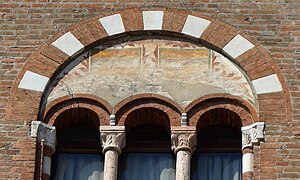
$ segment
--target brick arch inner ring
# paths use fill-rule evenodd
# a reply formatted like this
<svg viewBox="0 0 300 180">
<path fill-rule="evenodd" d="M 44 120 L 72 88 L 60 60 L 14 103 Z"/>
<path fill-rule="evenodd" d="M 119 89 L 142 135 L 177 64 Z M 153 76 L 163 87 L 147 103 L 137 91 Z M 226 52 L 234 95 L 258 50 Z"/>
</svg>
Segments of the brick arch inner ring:
<svg viewBox="0 0 300 180">
<path fill-rule="evenodd" d="M 259 121 L 259 116 L 258 114 L 252 105 L 247 102 L 239 97 L 231 95 L 225 94 L 212 94 L 200 98 L 194 101 L 188 105 L 185 109 L 187 113 L 188 119 L 189 117 L 189 122 L 191 126 L 195 126 L 199 123 L 201 123 L 200 120 L 202 115 L 207 112 L 214 109 L 225 109 L 231 111 L 236 114 L 240 117 L 241 122 L 240 122 L 242 126 L 247 126 Z"/>
<path fill-rule="evenodd" d="M 38 119 L 38 114 L 43 114 L 43 109 L 45 96 L 44 90 L 49 88 L 50 83 L 57 73 L 63 69 L 66 63 L 70 63 L 77 55 L 89 49 L 100 41 L 110 37 L 115 38 L 121 36 L 134 35 L 134 32 L 143 32 L 146 34 L 152 32 L 169 32 L 175 34 L 174 36 L 180 35 L 185 38 L 195 40 L 227 56 L 244 70 L 251 81 L 255 90 L 258 95 L 259 105 L 259 109 L 267 108 L 267 105 L 259 102 L 272 97 L 279 96 L 284 104 L 284 109 L 287 119 L 291 121 L 291 104 L 287 86 L 277 64 L 275 64 L 266 50 L 257 42 L 242 31 L 219 20 L 208 17 L 193 11 L 187 11 L 174 8 L 155 8 L 151 9 L 131 8 L 120 10 L 117 9 L 107 13 L 81 21 L 60 32 L 44 44 L 35 52 L 31 56 L 24 66 L 20 73 L 11 90 L 11 94 L 6 111 L 6 119 L 28 120 L 29 119 L 34 120 Z M 32 83 L 38 81 L 38 85 L 31 85 Z M 18 108 L 23 105 L 23 108 Z"/>
<path fill-rule="evenodd" d="M 57 117 L 64 112 L 71 109 L 81 108 L 88 109 L 97 114 L 100 126 L 101 125 L 109 125 L 109 119 L 110 113 L 112 108 L 110 107 L 108 103 L 100 98 L 89 95 L 81 94 L 77 94 L 73 96 L 66 96 L 59 98 L 51 103 L 47 106 L 47 110 L 44 116 L 43 121 L 51 126 L 54 124 Z"/>
<path fill-rule="evenodd" d="M 124 125 L 127 118 L 132 112 L 143 109 L 144 108 L 150 108 L 159 110 L 166 114 L 168 117 L 169 122 L 170 126 L 180 126 L 181 120 L 181 114 L 183 110 L 181 107 L 172 100 L 163 96 L 154 94 L 139 94 L 125 99 L 115 106 L 114 112 L 115 112 L 116 117 L 117 125 Z"/>
</svg>

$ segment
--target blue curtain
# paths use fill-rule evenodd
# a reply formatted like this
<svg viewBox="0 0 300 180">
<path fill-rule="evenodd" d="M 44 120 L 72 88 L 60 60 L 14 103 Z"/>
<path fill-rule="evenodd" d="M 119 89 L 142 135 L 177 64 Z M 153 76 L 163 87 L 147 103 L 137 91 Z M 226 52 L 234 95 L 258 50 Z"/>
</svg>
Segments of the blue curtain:
<svg viewBox="0 0 300 180">
<path fill-rule="evenodd" d="M 127 153 L 122 155 L 120 165 L 119 180 L 175 180 L 175 160 L 171 154 L 172 153 Z"/>
<path fill-rule="evenodd" d="M 58 155 L 57 153 L 56 164 L 56 173 L 52 175 L 52 179 L 55 180 L 103 180 L 103 159 L 101 155 L 95 154 L 67 154 L 59 153 Z"/>
<path fill-rule="evenodd" d="M 192 170 L 191 174 L 192 176 L 191 180 L 241 180 L 242 178 L 242 158 L 241 153 L 198 153 L 193 155 Z"/>
</svg>

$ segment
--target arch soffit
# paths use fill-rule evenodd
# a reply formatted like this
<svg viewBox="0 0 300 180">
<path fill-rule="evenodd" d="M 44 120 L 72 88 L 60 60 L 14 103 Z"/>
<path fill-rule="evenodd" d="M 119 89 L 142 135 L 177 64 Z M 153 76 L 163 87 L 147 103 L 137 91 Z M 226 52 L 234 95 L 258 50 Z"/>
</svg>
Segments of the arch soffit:
<svg viewBox="0 0 300 180">
<path fill-rule="evenodd" d="M 57 34 L 35 52 L 26 63 L 20 73 L 12 88 L 12 95 L 9 100 L 6 115 L 6 119 L 19 119 L 13 116 L 14 105 L 23 100 L 17 98 L 25 93 L 29 95 L 22 99 L 25 101 L 30 98 L 34 98 L 35 102 L 41 102 L 44 90 L 49 84 L 49 79 L 54 77 L 57 72 L 64 67 L 68 61 L 89 48 L 98 41 L 107 37 L 133 31 L 142 31 L 155 30 L 179 33 L 184 35 L 187 38 L 194 38 L 203 43 L 211 46 L 232 58 L 246 73 L 252 82 L 257 94 L 261 95 L 279 93 L 284 93 L 281 97 L 285 99 L 288 118 L 291 119 L 290 104 L 290 100 L 288 94 L 287 87 L 277 65 L 273 63 L 271 58 L 264 48 L 248 36 L 239 30 L 223 22 L 190 11 L 186 11 L 175 9 L 146 9 L 132 8 L 134 9 L 117 10 L 95 17 L 80 22 Z M 31 103 L 26 107 L 39 109 L 40 103 Z M 33 119 L 37 119 L 38 111 L 27 115 Z M 150 23 L 149 19 L 155 17 L 154 23 Z M 23 114 L 27 112 L 19 112 Z M 33 83 L 34 81 L 39 83 Z"/>
</svg>

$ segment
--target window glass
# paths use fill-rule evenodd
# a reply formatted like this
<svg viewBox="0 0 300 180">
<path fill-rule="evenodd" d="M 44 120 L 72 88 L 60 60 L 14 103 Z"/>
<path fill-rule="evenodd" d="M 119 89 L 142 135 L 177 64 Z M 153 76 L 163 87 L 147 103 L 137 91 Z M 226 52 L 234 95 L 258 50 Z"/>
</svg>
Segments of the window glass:
<svg viewBox="0 0 300 180">
<path fill-rule="evenodd" d="M 73 154 L 61 153 L 57 153 L 55 159 L 55 164 L 53 164 L 55 168 L 55 170 L 52 175 L 52 180 L 103 180 L 103 159 L 101 155 L 95 154 Z"/>
<path fill-rule="evenodd" d="M 198 153 L 194 154 L 192 162 L 192 173 L 193 171 L 191 180 L 241 180 L 242 176 L 241 171 L 242 173 L 242 168 L 241 153 L 236 152 L 230 153 L 220 153 L 216 152 L 214 153 Z"/>
<path fill-rule="evenodd" d="M 121 159 L 119 169 L 120 167 L 121 171 L 119 175 L 119 179 L 122 180 L 130 180 L 134 179 L 147 180 L 175 180 L 175 161 L 170 153 L 124 153 Z"/>
<path fill-rule="evenodd" d="M 118 173 L 119 180 L 175 180 L 175 156 L 171 149 L 171 141 L 169 120 L 167 114 L 160 110 L 152 108 L 144 108 L 132 112 L 127 118 L 125 122 L 126 130 L 126 145 L 121 154 L 119 164 L 119 175 Z"/>
</svg>

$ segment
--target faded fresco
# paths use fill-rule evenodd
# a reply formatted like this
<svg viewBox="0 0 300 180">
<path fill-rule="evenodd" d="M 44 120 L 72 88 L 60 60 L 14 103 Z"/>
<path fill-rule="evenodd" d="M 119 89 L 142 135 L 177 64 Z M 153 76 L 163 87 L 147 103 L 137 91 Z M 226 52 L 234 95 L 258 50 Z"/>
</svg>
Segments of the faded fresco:
<svg viewBox="0 0 300 180">
<path fill-rule="evenodd" d="M 134 94 L 147 93 L 156 93 L 171 98 L 184 107 L 194 100 L 202 96 L 212 93 L 227 93 L 239 96 L 251 103 L 254 104 L 255 100 L 251 87 L 241 71 L 230 61 L 220 54 L 209 49 L 186 42 L 163 40 L 141 40 L 143 41 L 128 42 L 111 47 L 99 47 L 89 51 L 87 57 L 60 80 L 49 96 L 48 102 L 65 95 L 76 93 L 88 93 L 96 95 L 106 100 L 113 106 L 125 98 Z"/>
</svg>

